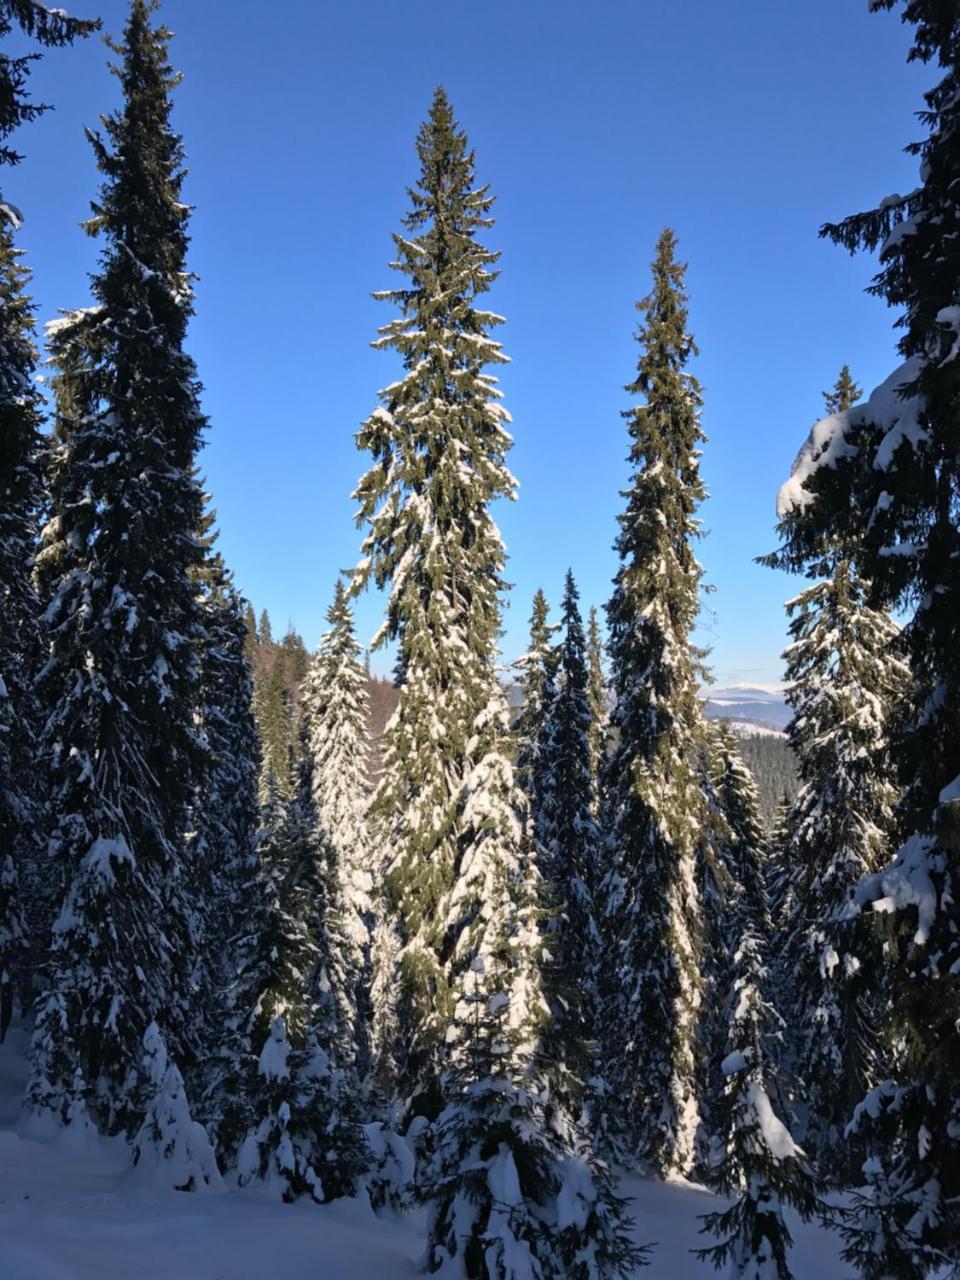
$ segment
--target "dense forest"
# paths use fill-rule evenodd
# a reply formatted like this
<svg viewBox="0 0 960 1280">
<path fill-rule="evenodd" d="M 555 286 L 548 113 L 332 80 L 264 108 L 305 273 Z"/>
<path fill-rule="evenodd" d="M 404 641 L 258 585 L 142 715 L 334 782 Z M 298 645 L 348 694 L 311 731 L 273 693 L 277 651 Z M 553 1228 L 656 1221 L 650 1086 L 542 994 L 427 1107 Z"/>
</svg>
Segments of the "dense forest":
<svg viewBox="0 0 960 1280">
<path fill-rule="evenodd" d="M 171 37 L 148 0 L 135 0 L 112 52 L 123 101 L 89 136 L 101 178 L 85 229 L 101 246 L 88 303 L 46 326 L 51 404 L 34 382 L 40 354 L 13 204 L 0 205 L 0 1021 L 30 1038 L 23 1122 L 37 1141 L 113 1142 L 149 1187 L 190 1192 L 245 1188 L 308 1206 L 361 1199 L 384 1223 L 424 1208 L 422 1268 L 451 1280 L 614 1280 L 656 1263 L 658 1242 L 636 1238 L 620 1175 L 695 1181 L 717 1193 L 698 1254 L 741 1280 L 789 1280 L 793 1224 L 817 1219 L 839 1232 L 845 1264 L 866 1280 L 918 1280 L 960 1267 L 960 705 L 957 656 L 960 574 L 960 12 L 953 0 L 872 0 L 872 9 L 902 8 L 916 59 L 938 72 L 919 118 L 919 186 L 822 231 L 845 250 L 880 250 L 874 291 L 892 306 L 903 363 L 866 399 L 844 363 L 780 496 L 769 562 L 806 580 L 788 608 L 787 737 L 742 737 L 704 713 L 705 655 L 693 639 L 701 604 L 702 409 L 684 263 L 675 231 L 663 228 L 637 310 L 636 367 L 624 371 L 623 443 L 631 473 L 618 499 L 617 572 L 604 613 L 583 610 L 573 573 L 535 594 L 512 715 L 499 653 L 507 555 L 491 509 L 518 496 L 497 370 L 507 360 L 487 298 L 498 278 L 493 192 L 441 86 L 417 135 L 378 339 L 387 382 L 358 432 L 358 562 L 330 588 L 325 635 L 312 654 L 292 627 L 280 639 L 242 596 L 222 556 L 198 458 L 208 423 L 187 332 L 194 311 L 182 140 L 172 127 Z M 0 32 L 66 47 L 95 28 L 31 0 L 0 0 Z M 43 109 L 29 98 L 30 57 L 0 59 L 0 162 L 15 164 L 11 133 Z M 356 597 L 371 586 L 386 593 L 378 646 L 396 652 L 394 679 L 372 679 L 353 624 Z"/>
</svg>

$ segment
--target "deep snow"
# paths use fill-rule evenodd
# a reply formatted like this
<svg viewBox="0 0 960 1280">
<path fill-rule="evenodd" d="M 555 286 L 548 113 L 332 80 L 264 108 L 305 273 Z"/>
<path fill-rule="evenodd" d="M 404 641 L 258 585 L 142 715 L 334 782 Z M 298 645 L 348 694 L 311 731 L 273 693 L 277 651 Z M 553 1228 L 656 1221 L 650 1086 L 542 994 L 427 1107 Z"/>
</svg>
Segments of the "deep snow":
<svg viewBox="0 0 960 1280">
<path fill-rule="evenodd" d="M 131 1179 L 128 1146 L 121 1141 L 94 1140 L 86 1146 L 60 1139 L 44 1142 L 28 1136 L 18 1116 L 25 1076 L 25 1034 L 14 1027 L 0 1051 L 0 1277 L 4 1280 L 409 1280 L 417 1275 L 423 1240 L 423 1216 L 377 1217 L 362 1203 L 342 1201 L 322 1208 L 304 1203 L 286 1207 L 250 1190 L 201 1195 L 146 1190 Z M 688 1252 L 707 1240 L 698 1236 L 698 1217 L 718 1206 L 716 1198 L 699 1186 L 627 1178 L 622 1191 L 633 1198 L 637 1240 L 657 1243 L 649 1267 L 637 1273 L 646 1280 L 702 1280 L 718 1273 Z M 836 1239 L 816 1226 L 797 1225 L 792 1259 L 796 1280 L 850 1280 L 851 1271 L 839 1261 Z"/>
</svg>

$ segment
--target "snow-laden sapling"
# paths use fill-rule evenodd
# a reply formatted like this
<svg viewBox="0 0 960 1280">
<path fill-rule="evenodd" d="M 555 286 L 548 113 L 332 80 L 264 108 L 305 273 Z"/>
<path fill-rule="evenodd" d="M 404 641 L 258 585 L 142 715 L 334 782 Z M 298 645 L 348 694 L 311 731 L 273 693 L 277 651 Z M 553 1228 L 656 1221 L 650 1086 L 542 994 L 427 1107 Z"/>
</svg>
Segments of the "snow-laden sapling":
<svg viewBox="0 0 960 1280">
<path fill-rule="evenodd" d="M 454 1062 L 444 1083 L 450 1100 L 432 1130 L 433 1149 L 422 1177 L 431 1194 L 427 1269 L 450 1280 L 552 1280 L 607 1280 L 631 1276 L 644 1263 L 646 1251 L 630 1243 L 623 1201 L 614 1196 L 608 1170 L 594 1159 L 585 1136 L 556 1101 L 537 1060 L 537 1046 L 517 1023 L 517 1000 L 522 1001 L 522 983 L 500 963 L 474 959 L 459 1002 Z"/>
<path fill-rule="evenodd" d="M 761 938 L 748 928 L 743 935 L 735 958 L 736 974 L 732 993 L 727 1055 L 721 1068 L 727 1080 L 725 1095 L 726 1121 L 715 1141 L 710 1181 L 721 1194 L 740 1194 L 729 1209 L 705 1216 L 702 1230 L 718 1238 L 715 1244 L 697 1251 L 699 1257 L 711 1260 L 718 1269 L 729 1263 L 728 1280 L 792 1280 L 787 1256 L 792 1241 L 783 1210 L 790 1206 L 806 1220 L 817 1210 L 818 1200 L 813 1175 L 805 1156 L 773 1108 L 769 1091 L 769 1071 L 766 1044 L 781 1022 L 764 997 L 762 987 L 766 977 Z"/>
<path fill-rule="evenodd" d="M 305 1047 L 296 1050 L 289 1042 L 283 1017 L 275 1018 L 260 1054 L 258 1066 L 261 1120 L 242 1142 L 236 1166 L 240 1186 L 259 1186 L 272 1196 L 289 1202 L 308 1197 L 319 1203 L 341 1196 L 355 1194 L 370 1160 L 364 1136 L 352 1110 L 356 1102 L 343 1092 L 343 1077 L 332 1068 L 328 1055 L 309 1034 Z"/>
<path fill-rule="evenodd" d="M 182 1191 L 219 1191 L 224 1189 L 211 1143 L 202 1125 L 192 1119 L 180 1071 L 169 1059 L 159 1028 L 152 1022 L 143 1036 L 144 1078 L 154 1087 L 155 1093 L 133 1142 L 133 1162 L 137 1179 L 157 1188 L 169 1188 Z"/>
</svg>

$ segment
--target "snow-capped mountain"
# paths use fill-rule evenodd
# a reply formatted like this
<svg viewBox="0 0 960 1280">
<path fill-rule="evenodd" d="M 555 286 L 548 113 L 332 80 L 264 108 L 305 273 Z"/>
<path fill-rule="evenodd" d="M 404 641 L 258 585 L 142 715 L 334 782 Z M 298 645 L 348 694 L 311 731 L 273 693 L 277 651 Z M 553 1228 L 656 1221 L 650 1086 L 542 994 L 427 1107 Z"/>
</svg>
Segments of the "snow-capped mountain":
<svg viewBox="0 0 960 1280">
<path fill-rule="evenodd" d="M 783 729 L 789 722 L 792 714 L 785 700 L 783 685 L 733 684 L 722 687 L 712 687 L 704 691 L 707 699 L 706 714 L 712 718 L 724 718 L 733 721 L 745 721 L 768 728 Z"/>
</svg>

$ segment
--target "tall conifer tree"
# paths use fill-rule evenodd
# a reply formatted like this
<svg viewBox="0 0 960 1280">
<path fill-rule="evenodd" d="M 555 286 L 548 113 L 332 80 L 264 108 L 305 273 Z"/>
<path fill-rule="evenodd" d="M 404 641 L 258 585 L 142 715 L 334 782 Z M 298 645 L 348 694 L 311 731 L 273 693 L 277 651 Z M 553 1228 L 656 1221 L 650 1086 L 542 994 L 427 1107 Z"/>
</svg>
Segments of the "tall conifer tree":
<svg viewBox="0 0 960 1280">
<path fill-rule="evenodd" d="M 183 895 L 183 838 L 201 756 L 194 716 L 197 699 L 198 608 L 190 573 L 198 561 L 202 495 L 193 475 L 195 456 L 204 424 L 195 369 L 183 346 L 193 301 L 186 261 L 188 208 L 181 201 L 183 145 L 170 126 L 171 92 L 178 79 L 168 63 L 169 31 L 151 24 L 151 4 L 134 0 L 122 41 L 116 48 L 124 104 L 90 137 L 104 182 L 86 230 L 106 241 L 92 284 L 95 306 L 56 323 L 51 338 L 57 372 L 57 420 L 50 474 L 52 514 L 38 565 L 49 603 L 50 654 L 41 685 L 51 709 L 44 737 L 53 770 L 56 821 L 52 851 L 66 898 L 54 930 L 50 991 L 39 1013 L 33 1049 L 32 1105 L 61 1119 L 84 1101 L 100 1127 L 110 1132 L 132 1125 L 144 1104 L 141 1043 L 152 1021 L 174 1047 L 184 1018 L 192 936 Z"/>
<path fill-rule="evenodd" d="M 39 607 L 31 579 L 39 501 L 40 399 L 32 383 L 36 357 L 32 336 L 34 316 L 24 291 L 27 278 L 14 245 L 12 222 L 0 213 L 0 492 L 0 1040 L 9 1025 L 15 993 L 25 977 L 28 952 L 27 914 L 35 925 L 34 948 L 40 945 L 39 933 L 48 913 L 36 910 L 42 895 L 43 877 L 36 873 L 41 825 L 35 742 L 40 720 L 32 684 L 40 663 Z"/>
<path fill-rule="evenodd" d="M 912 669 L 913 689 L 893 754 L 904 790 L 898 818 L 905 840 L 888 868 L 863 880 L 857 896 L 864 909 L 894 916 L 899 952 L 892 966 L 894 1033 L 906 1050 L 892 1080 L 879 1086 L 864 1114 L 885 1112 L 895 1131 L 882 1141 L 892 1189 L 907 1229 L 898 1254 L 873 1262 L 895 1276 L 913 1276 L 919 1249 L 936 1248 L 955 1262 L 960 1251 L 960 1018 L 960 926 L 957 914 L 960 901 L 960 670 L 956 661 L 960 592 L 960 176 L 960 11 L 937 0 L 906 0 L 902 16 L 916 26 L 910 59 L 940 64 L 942 78 L 925 96 L 927 136 L 911 148 L 921 159 L 920 185 L 908 195 L 886 198 L 877 209 L 825 227 L 823 233 L 849 249 L 880 249 L 880 269 L 871 290 L 899 309 L 903 363 L 864 403 L 816 424 L 777 503 L 784 543 L 776 562 L 800 570 L 831 563 L 853 543 L 862 580 L 871 583 L 871 606 L 901 608 L 908 613 L 901 640 Z M 871 0 L 874 10 L 895 8 L 896 0 Z"/>
<path fill-rule="evenodd" d="M 388 880 L 405 941 L 400 966 L 408 1009 L 403 1021 L 410 1035 L 406 1086 L 415 1093 L 434 1093 L 457 972 L 469 967 L 481 888 L 468 873 L 482 830 L 472 831 L 464 813 L 467 800 L 481 804 L 473 789 L 482 778 L 503 834 L 512 829 L 513 773 L 502 756 L 505 701 L 494 670 L 504 552 L 488 507 L 497 497 L 513 497 L 515 483 L 504 462 L 510 441 L 494 380 L 484 369 L 507 359 L 489 332 L 502 319 L 477 304 L 494 280 L 497 255 L 483 248 L 476 236 L 491 225 L 489 189 L 475 184 L 473 156 L 441 89 L 416 142 L 422 168 L 402 234 L 394 236 L 403 286 L 377 296 L 398 306 L 401 315 L 382 329 L 378 347 L 396 350 L 405 370 L 360 431 L 359 444 L 374 460 L 358 487 L 359 519 L 371 522 L 356 583 L 392 584 L 382 636 L 398 639 L 403 677 L 398 708 L 384 736 L 384 770 L 375 805 L 392 853 Z M 462 924 L 448 936 L 453 894 Z"/>
<path fill-rule="evenodd" d="M 49 924 L 46 879 L 37 864 L 42 825 L 39 812 L 41 763 L 34 748 L 40 720 L 32 686 L 38 669 L 40 637 L 37 600 L 31 580 L 38 504 L 41 400 L 32 382 L 36 361 L 33 312 L 25 290 L 28 280 L 12 235 L 23 219 L 18 209 L 0 195 L 0 1040 L 9 1024 L 16 987 L 24 991 Z M 95 30 L 97 23 L 73 18 L 33 0 L 0 0 L 0 38 L 5 39 L 15 28 L 44 47 L 67 45 Z M 0 59 L 0 165 L 16 165 L 23 157 L 8 144 L 14 131 L 49 108 L 30 99 L 26 86 L 34 53 Z"/>
<path fill-rule="evenodd" d="M 621 561 L 608 611 L 614 732 L 619 740 L 605 778 L 606 857 L 612 865 L 602 892 L 608 915 L 607 1007 L 604 1012 L 613 1098 L 621 1101 L 619 1146 L 663 1174 L 690 1171 L 699 1119 L 696 1093 L 701 941 L 695 858 L 699 831 L 708 824 L 700 783 L 701 722 L 697 688 L 701 657 L 689 639 L 698 609 L 701 570 L 691 547 L 700 530 L 695 511 L 705 495 L 699 472 L 701 389 L 685 366 L 697 349 L 688 331 L 684 268 L 675 258 L 676 236 L 667 228 L 658 241 L 651 292 L 637 307 L 645 316 L 637 337 L 641 348 L 636 379 L 626 390 L 643 401 L 627 412 L 632 472 L 616 545 Z"/>
<path fill-rule="evenodd" d="M 399 352 L 404 370 L 360 431 L 359 442 L 374 458 L 359 487 L 360 519 L 371 522 L 355 584 L 391 585 L 384 634 L 399 641 L 401 682 L 399 707 L 386 732 L 384 771 L 376 802 L 379 825 L 391 851 L 389 891 L 399 924 L 404 1039 L 397 1056 L 403 1093 L 436 1118 L 434 1157 L 423 1170 L 424 1193 L 432 1204 L 427 1266 L 512 1280 L 538 1266 L 545 1275 L 590 1276 L 615 1275 L 634 1254 L 623 1233 L 618 1202 L 563 1109 L 542 1104 L 551 1094 L 533 1054 L 547 1010 L 538 973 L 542 942 L 536 922 L 536 884 L 519 815 L 524 806 L 508 755 L 508 706 L 495 669 L 504 551 L 488 507 L 497 497 L 512 497 L 515 485 L 504 461 L 510 442 L 489 364 L 506 360 L 489 331 L 501 318 L 476 305 L 493 281 L 496 257 L 476 239 L 490 224 L 491 195 L 474 181 L 474 159 L 443 90 L 438 88 L 417 142 L 421 171 L 402 234 L 394 237 L 405 286 L 381 295 L 398 306 L 401 316 L 384 327 L 379 345 Z M 480 1005 L 506 1028 L 498 1052 L 481 1054 L 474 1014 Z M 558 1211 L 564 1186 L 579 1208 L 570 1218 Z"/>
</svg>

